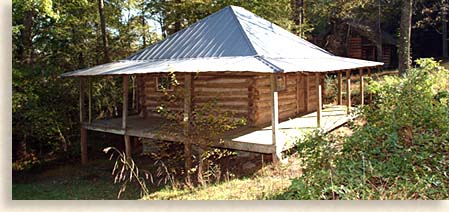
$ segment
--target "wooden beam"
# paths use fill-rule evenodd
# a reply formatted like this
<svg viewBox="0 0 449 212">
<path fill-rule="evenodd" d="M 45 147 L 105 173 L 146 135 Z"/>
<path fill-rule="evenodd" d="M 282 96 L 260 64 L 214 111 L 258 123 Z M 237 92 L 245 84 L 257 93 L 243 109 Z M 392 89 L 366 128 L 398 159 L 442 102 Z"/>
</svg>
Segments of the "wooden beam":
<svg viewBox="0 0 449 212">
<path fill-rule="evenodd" d="M 80 93 L 79 99 L 80 117 L 80 123 L 82 123 L 84 122 L 85 110 L 85 104 L 84 106 L 85 100 L 85 81 L 84 77 L 80 77 L 80 89 L 79 87 Z"/>
<path fill-rule="evenodd" d="M 320 82 L 321 75 L 319 74 L 321 73 L 316 73 L 315 75 L 317 87 L 317 93 L 318 97 L 317 104 L 317 126 L 318 128 L 321 127 L 321 124 L 320 124 L 322 116 L 322 86 Z"/>
<path fill-rule="evenodd" d="M 270 86 L 271 94 L 271 104 L 272 112 L 271 110 L 272 122 L 271 120 L 272 128 L 272 143 L 276 148 L 276 152 L 272 153 L 273 158 L 273 162 L 276 164 L 280 162 L 281 160 L 281 152 L 278 152 L 278 149 L 282 149 L 282 147 L 280 148 L 277 147 L 277 140 L 276 140 L 278 132 L 279 118 L 278 101 L 277 80 L 277 75 L 273 73 L 274 74 L 271 74 Z"/>
<path fill-rule="evenodd" d="M 128 76 L 126 75 L 124 76 L 123 77 L 123 98 L 122 123 L 122 127 L 125 131 L 127 127 L 128 105 Z"/>
<path fill-rule="evenodd" d="M 300 102 L 299 104 L 300 98 L 299 100 L 300 94 L 300 86 L 299 88 L 300 80 L 300 75 L 298 71 L 296 74 L 296 114 L 299 114 L 300 110 Z"/>
<path fill-rule="evenodd" d="M 184 123 L 184 131 L 183 131 L 185 139 L 184 144 L 185 169 L 188 171 L 192 168 L 192 158 L 191 147 L 190 134 L 191 128 L 192 106 L 192 74 L 190 73 L 186 73 L 184 77 L 184 115 L 183 119 Z"/>
<path fill-rule="evenodd" d="M 321 97 L 323 103 L 324 101 L 324 95 L 326 92 L 326 87 L 325 83 L 326 83 L 325 79 L 326 75 L 325 74 L 327 73 L 321 74 L 320 72 L 320 80 L 322 92 L 322 96 Z"/>
<path fill-rule="evenodd" d="M 347 99 L 346 100 L 347 112 L 348 116 L 350 114 L 351 102 L 351 93 L 350 82 L 351 74 L 351 70 L 347 70 L 346 73 L 346 85 L 347 83 L 346 91 L 346 95 Z"/>
<path fill-rule="evenodd" d="M 85 110 L 84 104 L 85 100 L 85 88 L 84 83 L 85 85 L 85 80 L 82 76 L 80 79 L 80 89 L 79 87 L 80 93 L 79 99 L 80 115 L 80 135 L 81 133 L 80 140 L 81 159 L 81 163 L 84 165 L 87 164 L 88 159 L 87 148 L 87 131 L 83 126 Z"/>
<path fill-rule="evenodd" d="M 125 146 L 125 150 L 126 158 L 128 158 L 128 159 L 132 157 L 132 149 L 131 144 L 130 137 L 129 135 L 125 135 L 124 138 Z"/>
<path fill-rule="evenodd" d="M 304 79 L 304 97 L 305 111 L 308 112 L 309 112 L 309 106 L 308 102 L 309 98 L 309 79 L 308 74 L 306 74 L 302 76 L 306 79 Z"/>
<path fill-rule="evenodd" d="M 370 91 L 368 94 L 368 103 L 370 104 L 372 100 L 372 95 Z M 369 80 L 373 80 L 371 78 L 372 76 L 371 72 L 371 68 L 368 68 L 368 77 L 371 79 Z"/>
<path fill-rule="evenodd" d="M 338 101 L 338 105 L 342 105 L 342 98 L 343 100 L 342 93 L 342 71 L 338 71 L 337 86 L 338 91 L 337 92 L 338 98 L 337 103 Z"/>
<path fill-rule="evenodd" d="M 360 85 L 360 97 L 361 103 L 359 104 L 363 106 L 364 104 L 364 75 L 363 77 L 364 72 L 362 68 L 359 69 Z"/>
<path fill-rule="evenodd" d="M 184 109 L 183 120 L 185 125 L 184 126 L 184 134 L 187 135 L 190 130 L 190 125 L 192 113 L 192 76 L 190 73 L 186 73 L 185 75 L 184 84 Z"/>
<path fill-rule="evenodd" d="M 88 119 L 90 125 L 92 122 L 92 78 L 90 77 L 88 77 Z"/>
<path fill-rule="evenodd" d="M 184 148 L 185 164 L 185 168 L 188 175 L 189 177 L 190 175 L 189 171 L 192 167 L 192 159 L 191 154 L 192 156 L 191 149 L 191 144 L 188 140 L 187 142 L 184 142 Z"/>
<path fill-rule="evenodd" d="M 81 153 L 81 164 L 83 165 L 87 164 L 88 160 L 87 143 L 87 129 L 83 127 L 81 127 L 81 135 L 80 139 Z"/>
<path fill-rule="evenodd" d="M 130 141 L 130 136 L 126 134 L 127 129 L 128 109 L 128 88 L 129 78 L 126 74 L 124 77 L 123 75 L 123 101 L 122 120 L 122 128 L 125 132 L 124 138 L 125 146 L 125 153 L 127 158 L 131 158 L 132 155 L 130 154 L 132 153 Z"/>
</svg>

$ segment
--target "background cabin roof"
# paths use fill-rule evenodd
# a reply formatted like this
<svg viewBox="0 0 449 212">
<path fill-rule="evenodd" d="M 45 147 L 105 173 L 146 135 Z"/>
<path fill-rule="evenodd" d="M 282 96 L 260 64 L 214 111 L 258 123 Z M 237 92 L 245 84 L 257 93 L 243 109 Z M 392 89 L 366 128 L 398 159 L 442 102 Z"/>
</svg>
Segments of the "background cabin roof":
<svg viewBox="0 0 449 212">
<path fill-rule="evenodd" d="M 62 77 L 73 76 L 135 74 L 169 72 L 213 72 L 227 71 L 272 73 L 277 72 L 293 72 L 297 71 L 320 72 L 379 66 L 383 63 L 338 57 L 274 24 L 258 16 L 243 8 L 234 6 L 228 6 L 218 11 L 161 41 L 134 54 L 123 60 L 63 74 Z"/>
</svg>

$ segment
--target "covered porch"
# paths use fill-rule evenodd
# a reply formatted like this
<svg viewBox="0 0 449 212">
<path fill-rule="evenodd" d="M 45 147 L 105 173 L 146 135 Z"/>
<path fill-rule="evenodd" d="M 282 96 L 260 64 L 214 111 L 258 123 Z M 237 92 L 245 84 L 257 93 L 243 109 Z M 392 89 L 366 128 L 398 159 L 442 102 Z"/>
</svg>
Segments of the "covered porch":
<svg viewBox="0 0 449 212">
<path fill-rule="evenodd" d="M 261 153 L 272 154 L 274 163 L 282 161 L 282 151 L 293 147 L 295 142 L 309 132 L 319 128 L 326 133 L 346 123 L 355 117 L 351 114 L 351 74 L 353 70 L 335 71 L 337 78 L 337 105 L 323 105 L 323 84 L 318 81 L 324 73 L 308 73 L 316 75 L 317 82 L 315 88 L 318 95 L 318 99 L 315 112 L 302 114 L 280 121 L 279 116 L 278 94 L 276 82 L 277 74 L 271 74 L 271 125 L 262 127 L 245 126 L 223 133 L 208 143 L 209 146 Z M 92 120 L 92 100 L 90 86 L 85 87 L 90 77 L 81 77 L 80 96 L 81 145 L 82 163 L 86 163 L 88 158 L 87 149 L 87 130 L 124 135 L 126 154 L 130 158 L 132 153 L 130 137 L 137 137 L 184 143 L 186 159 L 190 158 L 191 144 L 196 145 L 187 137 L 190 126 L 187 121 L 191 119 L 192 103 L 192 85 L 191 78 L 186 78 L 184 85 L 185 92 L 184 107 L 185 123 L 171 123 L 162 118 L 137 115 L 128 115 L 128 75 L 123 75 L 123 108 L 122 117 L 99 120 Z M 361 103 L 364 104 L 364 76 L 365 70 L 370 74 L 372 69 L 358 69 L 360 80 L 360 93 Z M 88 107 L 84 108 L 85 94 L 88 94 Z M 343 81 L 343 73 L 345 77 L 345 87 Z M 342 87 L 346 88 L 345 93 Z M 342 100 L 345 95 L 345 101 Z"/>
</svg>

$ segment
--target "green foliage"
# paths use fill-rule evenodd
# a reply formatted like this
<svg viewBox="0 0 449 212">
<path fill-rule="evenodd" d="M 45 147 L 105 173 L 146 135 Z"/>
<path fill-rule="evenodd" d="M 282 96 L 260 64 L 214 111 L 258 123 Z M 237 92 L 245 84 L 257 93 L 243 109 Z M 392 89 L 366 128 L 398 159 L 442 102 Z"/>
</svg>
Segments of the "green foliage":
<svg viewBox="0 0 449 212">
<path fill-rule="evenodd" d="M 430 59 L 421 59 L 416 61 L 419 67 L 411 70 L 406 77 L 386 77 L 385 81 L 372 83 L 371 89 L 375 96 L 375 104 L 362 109 L 362 118 L 368 122 L 363 126 L 355 127 L 353 135 L 346 139 L 337 139 L 316 133 L 302 141 L 298 143 L 298 150 L 304 159 L 304 175 L 293 180 L 288 192 L 282 198 L 294 199 L 449 199 L 449 160 L 448 156 L 449 152 L 449 107 L 447 94 L 448 90 L 449 71 Z M 334 143 L 339 140 L 344 140 L 341 148 Z"/>
<path fill-rule="evenodd" d="M 41 155 L 45 153 L 55 153 L 61 150 L 67 152 L 78 129 L 76 114 L 78 114 L 77 93 L 73 88 L 75 85 L 70 80 L 62 81 L 58 78 L 58 70 L 48 71 L 44 72 L 37 68 L 31 69 L 13 69 L 13 84 L 12 107 L 13 149 L 22 148 L 22 153 L 37 151 L 35 154 Z M 65 116 L 60 114 L 67 114 Z"/>
</svg>

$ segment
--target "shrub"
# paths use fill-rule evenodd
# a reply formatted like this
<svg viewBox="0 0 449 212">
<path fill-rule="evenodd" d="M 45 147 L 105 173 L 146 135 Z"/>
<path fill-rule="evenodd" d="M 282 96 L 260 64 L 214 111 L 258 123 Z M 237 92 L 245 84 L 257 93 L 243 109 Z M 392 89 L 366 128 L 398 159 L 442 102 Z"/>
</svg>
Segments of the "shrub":
<svg viewBox="0 0 449 212">
<path fill-rule="evenodd" d="M 302 176 L 293 180 L 290 188 L 282 197 L 288 199 L 447 199 L 449 195 L 449 95 L 449 72 L 432 59 L 421 59 L 416 61 L 419 67 L 411 70 L 403 77 L 386 77 L 383 82 L 373 82 L 369 89 L 373 92 L 375 104 L 362 108 L 361 118 L 367 121 L 366 125 L 355 127 L 352 136 L 345 139 L 340 151 L 337 145 L 332 145 L 337 139 L 316 133 L 298 143 L 298 150 L 305 159 L 305 170 Z"/>
</svg>

